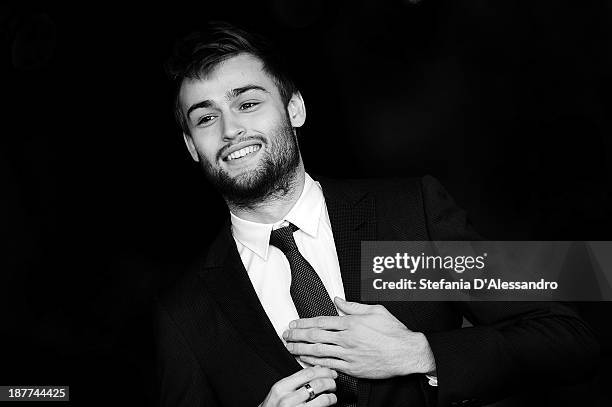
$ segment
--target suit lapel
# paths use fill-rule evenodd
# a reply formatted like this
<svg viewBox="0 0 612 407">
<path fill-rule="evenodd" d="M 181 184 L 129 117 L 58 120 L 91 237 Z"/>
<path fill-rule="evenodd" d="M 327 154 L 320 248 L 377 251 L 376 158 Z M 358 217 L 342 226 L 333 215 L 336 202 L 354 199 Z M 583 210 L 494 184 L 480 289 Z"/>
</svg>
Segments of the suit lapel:
<svg viewBox="0 0 612 407">
<path fill-rule="evenodd" d="M 252 349 L 267 363 L 279 372 L 280 377 L 285 377 L 301 369 L 294 356 L 287 351 L 266 314 L 252 286 L 238 252 L 228 224 L 226 224 L 219 236 L 209 251 L 210 255 L 206 260 L 200 274 L 216 301 L 227 318 Z"/>
<path fill-rule="evenodd" d="M 340 182 L 324 179 L 320 179 L 330 219 L 346 297 L 350 301 L 360 301 L 360 288 L 361 284 L 360 271 L 360 257 L 361 241 L 374 240 L 376 236 L 375 207 L 373 196 L 348 189 Z"/>
</svg>

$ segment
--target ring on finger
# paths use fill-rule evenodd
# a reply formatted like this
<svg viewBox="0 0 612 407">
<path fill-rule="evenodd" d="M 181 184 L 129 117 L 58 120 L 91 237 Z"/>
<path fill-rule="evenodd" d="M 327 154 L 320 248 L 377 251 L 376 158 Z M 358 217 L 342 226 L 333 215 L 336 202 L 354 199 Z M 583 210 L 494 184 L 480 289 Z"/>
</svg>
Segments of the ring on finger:
<svg viewBox="0 0 612 407">
<path fill-rule="evenodd" d="M 315 398 L 316 395 L 314 390 L 310 384 L 309 382 L 307 383 L 305 383 L 303 387 L 308 391 L 309 395 L 308 401 L 309 401 Z"/>
</svg>

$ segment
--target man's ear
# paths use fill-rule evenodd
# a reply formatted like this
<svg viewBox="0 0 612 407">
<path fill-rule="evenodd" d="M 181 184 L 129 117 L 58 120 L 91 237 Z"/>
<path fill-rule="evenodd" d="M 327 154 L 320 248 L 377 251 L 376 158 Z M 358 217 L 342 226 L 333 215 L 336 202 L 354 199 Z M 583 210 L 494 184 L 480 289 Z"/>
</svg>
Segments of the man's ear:
<svg viewBox="0 0 612 407">
<path fill-rule="evenodd" d="M 302 97 L 299 91 L 296 91 L 292 96 L 287 105 L 287 109 L 292 127 L 300 127 L 304 124 L 306 117 L 306 110 L 304 102 Z"/>
<path fill-rule="evenodd" d="M 197 153 L 197 150 L 194 144 L 192 137 L 183 132 L 183 137 L 187 148 L 194 161 L 199 162 L 199 157 Z"/>
</svg>

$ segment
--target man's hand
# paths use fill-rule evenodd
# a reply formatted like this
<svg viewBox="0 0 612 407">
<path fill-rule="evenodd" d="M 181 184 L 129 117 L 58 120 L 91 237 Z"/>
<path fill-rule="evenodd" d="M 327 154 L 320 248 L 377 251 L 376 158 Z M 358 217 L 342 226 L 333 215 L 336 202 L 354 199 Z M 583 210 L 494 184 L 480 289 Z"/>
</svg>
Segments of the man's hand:
<svg viewBox="0 0 612 407">
<path fill-rule="evenodd" d="M 335 378 L 337 378 L 337 372 L 327 368 L 317 366 L 304 369 L 280 380 L 273 385 L 265 399 L 258 407 L 291 407 L 295 406 L 314 407 L 320 407 L 329 406 L 335 404 L 337 400 L 336 395 L 332 393 L 320 394 L 324 392 L 332 392 L 336 390 Z M 315 398 L 309 401 L 310 393 L 304 386 L 308 382 L 316 394 Z"/>
<path fill-rule="evenodd" d="M 347 316 L 326 316 L 297 320 L 290 323 L 290 329 L 284 332 L 283 337 L 287 342 L 287 349 L 306 363 L 328 367 L 358 378 L 380 379 L 417 373 L 433 374 L 435 370 L 435 361 L 425 335 L 411 331 L 397 319 L 382 305 L 369 305 L 345 301 L 336 296 L 335 303 Z"/>
</svg>

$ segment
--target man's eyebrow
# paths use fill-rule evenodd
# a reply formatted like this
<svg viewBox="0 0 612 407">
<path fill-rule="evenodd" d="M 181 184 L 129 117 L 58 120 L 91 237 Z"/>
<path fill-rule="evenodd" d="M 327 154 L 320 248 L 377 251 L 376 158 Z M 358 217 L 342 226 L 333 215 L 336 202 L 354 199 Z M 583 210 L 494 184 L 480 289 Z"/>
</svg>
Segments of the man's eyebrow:
<svg viewBox="0 0 612 407">
<path fill-rule="evenodd" d="M 264 92 L 270 94 L 270 92 L 264 88 L 260 86 L 256 85 L 248 85 L 241 87 L 232 89 L 226 93 L 227 99 L 232 99 L 248 91 L 253 90 L 259 90 Z M 200 102 L 196 103 L 189 107 L 187 111 L 187 118 L 191 113 L 191 112 L 197 109 L 202 108 L 210 108 L 215 104 L 210 100 L 205 100 Z"/>
<path fill-rule="evenodd" d="M 235 98 L 241 94 L 251 90 L 259 90 L 269 94 L 270 92 L 264 88 L 260 86 L 256 85 L 247 85 L 245 86 L 233 89 L 228 92 L 227 91 L 226 97 L 229 99 Z"/>
<path fill-rule="evenodd" d="M 194 104 L 188 108 L 187 113 L 187 117 L 189 117 L 190 113 L 195 110 L 201 108 L 209 108 L 213 106 L 213 102 L 210 100 L 205 100 Z"/>
</svg>

